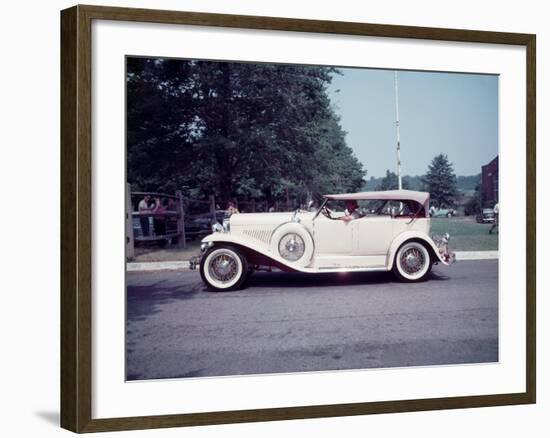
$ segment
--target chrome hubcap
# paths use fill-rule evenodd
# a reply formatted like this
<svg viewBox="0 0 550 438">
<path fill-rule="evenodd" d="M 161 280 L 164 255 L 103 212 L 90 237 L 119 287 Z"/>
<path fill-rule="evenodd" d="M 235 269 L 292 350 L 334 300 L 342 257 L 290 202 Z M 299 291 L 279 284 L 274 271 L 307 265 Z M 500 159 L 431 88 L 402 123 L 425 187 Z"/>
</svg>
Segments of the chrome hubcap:
<svg viewBox="0 0 550 438">
<path fill-rule="evenodd" d="M 231 256 L 227 254 L 220 254 L 215 257 L 211 262 L 209 268 L 210 275 L 217 280 L 221 282 L 226 282 L 230 281 L 234 278 L 237 273 L 237 263 L 235 259 Z"/>
<path fill-rule="evenodd" d="M 401 263 L 401 266 L 406 273 L 411 275 L 415 274 L 421 270 L 424 266 L 425 262 L 425 257 L 421 250 L 412 246 L 411 248 L 405 249 L 402 254 L 400 259 Z"/>
<path fill-rule="evenodd" d="M 305 251 L 305 244 L 302 238 L 297 234 L 292 233 L 286 235 L 282 237 L 279 243 L 279 252 L 284 259 L 291 261 L 295 261 L 301 258 Z"/>
<path fill-rule="evenodd" d="M 290 240 L 286 243 L 286 247 L 287 251 L 291 252 L 295 252 L 298 248 L 298 242 L 294 239 L 296 238 L 292 238 L 292 240 Z"/>
</svg>

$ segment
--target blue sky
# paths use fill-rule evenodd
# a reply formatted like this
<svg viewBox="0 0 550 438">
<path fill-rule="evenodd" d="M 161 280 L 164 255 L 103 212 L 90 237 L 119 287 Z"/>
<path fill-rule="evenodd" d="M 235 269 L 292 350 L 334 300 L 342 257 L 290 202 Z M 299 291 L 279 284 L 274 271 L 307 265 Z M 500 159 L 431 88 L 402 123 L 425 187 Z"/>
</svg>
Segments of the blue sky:
<svg viewBox="0 0 550 438">
<path fill-rule="evenodd" d="M 498 153 L 498 76 L 492 75 L 406 71 L 398 71 L 402 175 L 424 174 L 431 159 L 439 153 L 446 153 L 453 164 L 457 175 L 471 175 L 480 173 L 480 167 L 493 159 Z M 384 176 L 386 169 L 396 170 L 396 145 L 394 79 L 394 70 L 345 68 L 340 70 L 344 75 L 335 75 L 329 89 L 329 94 L 341 119 L 341 125 L 347 133 L 347 142 L 367 170 L 367 178 Z"/>
</svg>

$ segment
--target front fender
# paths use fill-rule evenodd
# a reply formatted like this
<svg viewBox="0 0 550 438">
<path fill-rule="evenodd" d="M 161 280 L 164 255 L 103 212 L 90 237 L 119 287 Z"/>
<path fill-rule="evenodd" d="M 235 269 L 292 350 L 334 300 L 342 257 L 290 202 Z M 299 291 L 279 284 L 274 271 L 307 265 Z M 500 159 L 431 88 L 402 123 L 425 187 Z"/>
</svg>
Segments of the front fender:
<svg viewBox="0 0 550 438">
<path fill-rule="evenodd" d="M 270 249 L 265 247 L 266 246 L 256 244 L 249 239 L 229 233 L 213 233 L 202 239 L 201 243 L 208 243 L 219 244 L 226 243 L 238 245 L 249 249 L 274 261 L 279 264 L 289 268 L 291 270 L 303 272 L 308 272 L 307 269 L 303 269 L 303 267 L 288 263 L 286 260 L 273 253 Z"/>
<path fill-rule="evenodd" d="M 395 260 L 395 256 L 400 246 L 407 241 L 412 240 L 419 240 L 426 244 L 436 259 L 435 261 L 439 262 L 445 265 L 450 265 L 441 255 L 437 246 L 431 237 L 424 233 L 417 231 L 407 231 L 400 234 L 392 241 L 386 262 L 389 270 L 393 268 L 393 264 Z"/>
</svg>

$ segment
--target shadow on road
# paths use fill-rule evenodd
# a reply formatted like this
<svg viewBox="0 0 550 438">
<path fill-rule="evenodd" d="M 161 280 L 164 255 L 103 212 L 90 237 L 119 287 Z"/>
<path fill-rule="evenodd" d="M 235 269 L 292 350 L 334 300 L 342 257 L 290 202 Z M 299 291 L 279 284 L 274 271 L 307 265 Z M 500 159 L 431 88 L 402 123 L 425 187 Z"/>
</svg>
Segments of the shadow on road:
<svg viewBox="0 0 550 438">
<path fill-rule="evenodd" d="M 190 299 L 201 290 L 203 283 L 199 281 L 190 285 L 183 282 L 174 286 L 172 282 L 161 280 L 151 284 L 141 285 L 128 285 L 126 299 L 126 313 L 128 321 L 138 321 L 158 312 L 157 306 L 176 300 L 185 300 Z"/>
<path fill-rule="evenodd" d="M 431 281 L 447 281 L 451 280 L 451 277 L 447 275 L 445 275 L 440 272 L 436 272 L 432 271 L 430 274 L 430 275 L 427 280 L 428 282 Z"/>
<path fill-rule="evenodd" d="M 199 294 L 206 298 L 210 296 L 221 295 L 227 297 L 267 293 L 277 293 L 277 290 L 308 289 L 311 293 L 311 288 L 322 288 L 326 291 L 327 287 L 336 288 L 350 286 L 384 284 L 407 285 L 398 281 L 391 272 L 322 273 L 311 274 L 305 273 L 288 273 L 277 271 L 273 272 L 256 272 L 249 277 L 243 290 L 222 292 L 209 290 L 202 282 L 199 276 L 176 278 L 162 278 L 162 274 L 154 274 L 159 276 L 153 281 L 149 281 L 144 284 L 133 284 L 127 286 L 127 321 L 140 321 L 160 311 L 159 307 L 170 302 L 193 299 Z M 427 281 L 447 281 L 451 278 L 433 270 Z"/>
<path fill-rule="evenodd" d="M 256 272 L 247 281 L 247 287 L 252 288 L 298 288 L 321 287 L 332 287 L 360 285 L 369 285 L 387 283 L 405 284 L 396 279 L 394 275 L 390 272 L 367 272 L 345 273 L 318 273 L 314 274 L 302 273 L 268 272 Z M 445 281 L 451 278 L 432 271 L 427 281 Z"/>
<path fill-rule="evenodd" d="M 318 273 L 314 274 L 304 273 L 266 272 L 256 272 L 247 280 L 247 286 L 257 288 L 270 288 L 274 287 L 281 288 L 300 288 L 313 287 L 344 286 L 364 284 L 377 284 L 390 282 L 394 282 L 395 280 L 391 273 L 386 272 L 356 273 Z"/>
</svg>

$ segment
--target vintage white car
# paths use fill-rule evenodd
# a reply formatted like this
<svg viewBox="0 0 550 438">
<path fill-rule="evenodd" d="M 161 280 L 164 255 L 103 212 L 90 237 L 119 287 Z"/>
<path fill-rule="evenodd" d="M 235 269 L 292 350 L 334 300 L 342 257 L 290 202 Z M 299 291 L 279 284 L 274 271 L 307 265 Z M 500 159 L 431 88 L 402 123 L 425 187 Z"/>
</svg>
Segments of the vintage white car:
<svg viewBox="0 0 550 438">
<path fill-rule="evenodd" d="M 234 214 L 222 224 L 213 224 L 213 232 L 201 241 L 201 256 L 191 263 L 193 270 L 198 265 L 202 279 L 213 290 L 233 290 L 243 286 L 249 273 L 255 270 L 270 270 L 274 268 L 282 270 L 307 273 L 338 272 L 391 271 L 401 280 L 413 282 L 426 279 L 434 263 L 451 264 L 455 258 L 448 248 L 449 236 L 430 236 L 429 193 L 406 190 L 384 191 L 325 195 L 319 208 L 314 211 L 299 210 L 283 213 L 248 213 Z"/>
</svg>

